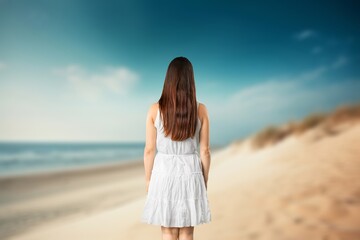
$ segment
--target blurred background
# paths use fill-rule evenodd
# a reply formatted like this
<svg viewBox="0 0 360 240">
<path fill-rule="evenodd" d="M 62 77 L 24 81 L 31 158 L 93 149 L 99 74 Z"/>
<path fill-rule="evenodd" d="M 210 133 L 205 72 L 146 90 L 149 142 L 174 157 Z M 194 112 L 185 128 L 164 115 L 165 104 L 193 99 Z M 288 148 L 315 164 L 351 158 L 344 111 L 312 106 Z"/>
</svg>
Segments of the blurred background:
<svg viewBox="0 0 360 240">
<path fill-rule="evenodd" d="M 145 138 L 145 122 L 147 110 L 160 97 L 167 67 L 171 60 L 178 56 L 185 56 L 193 63 L 198 101 L 207 105 L 210 117 L 211 147 L 219 153 L 235 143 L 242 142 L 268 126 L 279 126 L 308 117 L 304 128 L 313 127 L 324 119 L 312 116 L 359 103 L 360 97 L 360 14 L 360 3 L 354 0 L 334 1 L 149 1 L 142 0 L 124 1 L 84 1 L 0 0 L 0 183 L 1 189 L 0 212 L 0 238 L 19 236 L 26 230 L 31 231 L 48 220 L 53 220 L 98 208 L 119 206 L 126 202 L 143 201 L 143 170 L 141 164 Z M 240 232 L 220 239 L 248 239 L 260 239 L 262 235 Z M 90 191 L 87 187 L 99 184 L 99 190 L 92 195 L 88 192 L 77 197 L 68 191 Z M 272 128 L 262 133 L 277 140 L 290 133 L 279 133 Z M 123 178 L 123 185 L 114 187 L 105 194 L 104 185 Z M 358 227 L 354 228 L 343 226 L 353 234 L 341 239 L 354 239 L 360 231 Z M 235 158 L 235 152 L 222 158 L 214 158 L 214 170 L 218 161 Z M 101 239 L 123 239 L 119 232 Z M 70 236 L 77 236 L 81 239 L 90 239 L 90 235 L 77 235 L 69 229 Z M 33 239 L 55 239 L 46 235 L 33 235 Z M 349 143 L 359 143 L 358 132 L 351 130 L 356 133 Z M 130 175 L 140 183 L 124 183 Z M 217 199 L 212 199 L 216 224 Z M 90 197 L 92 201 L 85 206 L 79 202 Z M 356 108 L 344 112 L 348 115 L 355 116 Z M 49 198 L 62 194 L 56 204 Z M 268 235 L 267 239 L 283 239 L 278 235 Z M 205 225 L 199 234 L 209 233 Z M 318 235 L 311 239 L 340 239 L 336 238 L 322 238 Z M 141 190 L 130 194 L 128 188 Z M 225 217 L 224 221 L 242 222 Z M 124 234 L 132 232 L 124 227 Z M 32 239 L 27 233 L 23 239 Z M 133 234 L 127 239 L 137 239 Z M 294 231 L 299 238 L 301 232 Z M 145 232 L 152 228 L 143 227 Z"/>
</svg>

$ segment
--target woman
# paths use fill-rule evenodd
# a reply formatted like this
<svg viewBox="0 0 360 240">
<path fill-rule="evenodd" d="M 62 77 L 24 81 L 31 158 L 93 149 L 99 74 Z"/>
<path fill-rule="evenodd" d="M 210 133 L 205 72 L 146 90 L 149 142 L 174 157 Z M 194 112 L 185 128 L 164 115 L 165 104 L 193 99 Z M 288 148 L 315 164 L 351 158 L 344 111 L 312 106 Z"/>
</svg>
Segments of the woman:
<svg viewBox="0 0 360 240">
<path fill-rule="evenodd" d="M 194 226 L 212 221 L 207 194 L 207 185 L 211 160 L 209 134 L 209 121 L 207 109 L 204 104 L 197 102 L 193 69 L 191 62 L 186 57 L 177 57 L 171 61 L 168 67 L 161 96 L 158 102 L 153 104 L 148 111 L 146 122 L 146 142 L 144 152 L 144 162 L 147 197 L 142 217 L 142 221 L 149 224 L 160 225 L 162 232 L 162 238 L 168 240 L 193 240 Z"/>
</svg>

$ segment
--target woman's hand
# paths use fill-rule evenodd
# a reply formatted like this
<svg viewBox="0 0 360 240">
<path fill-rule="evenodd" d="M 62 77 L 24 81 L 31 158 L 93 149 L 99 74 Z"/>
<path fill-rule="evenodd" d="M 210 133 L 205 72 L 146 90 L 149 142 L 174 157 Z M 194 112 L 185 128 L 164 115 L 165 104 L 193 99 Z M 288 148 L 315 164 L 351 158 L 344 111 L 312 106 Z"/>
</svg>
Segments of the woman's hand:
<svg viewBox="0 0 360 240">
<path fill-rule="evenodd" d="M 206 177 L 203 175 L 204 182 L 206 190 L 207 190 L 208 177 Z"/>
</svg>

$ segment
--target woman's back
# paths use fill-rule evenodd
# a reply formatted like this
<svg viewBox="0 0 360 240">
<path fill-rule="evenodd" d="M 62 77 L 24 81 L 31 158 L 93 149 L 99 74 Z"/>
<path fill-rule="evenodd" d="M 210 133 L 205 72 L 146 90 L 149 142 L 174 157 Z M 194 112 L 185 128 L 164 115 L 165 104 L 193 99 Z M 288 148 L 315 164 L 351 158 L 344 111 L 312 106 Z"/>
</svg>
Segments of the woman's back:
<svg viewBox="0 0 360 240">
<path fill-rule="evenodd" d="M 157 137 L 156 141 L 157 151 L 160 152 L 170 154 L 187 154 L 194 153 L 198 152 L 199 140 L 199 134 L 201 126 L 201 122 L 198 116 L 197 120 L 197 124 L 195 134 L 193 138 L 189 137 L 188 139 L 181 141 L 173 141 L 170 136 L 165 137 L 163 122 L 161 118 L 160 109 L 158 108 L 156 117 L 154 123 L 155 128 L 156 126 L 157 132 Z M 199 103 L 197 103 L 197 108 L 199 108 Z"/>
</svg>

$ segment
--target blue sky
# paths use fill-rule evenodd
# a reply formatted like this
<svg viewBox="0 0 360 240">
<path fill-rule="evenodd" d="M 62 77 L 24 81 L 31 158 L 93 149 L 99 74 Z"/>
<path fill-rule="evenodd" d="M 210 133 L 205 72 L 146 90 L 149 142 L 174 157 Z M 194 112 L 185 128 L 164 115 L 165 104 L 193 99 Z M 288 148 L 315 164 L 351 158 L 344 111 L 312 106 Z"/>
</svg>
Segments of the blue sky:
<svg viewBox="0 0 360 240">
<path fill-rule="evenodd" d="M 48 1 L 0 0 L 0 140 L 47 141 L 145 141 L 145 118 L 148 107 L 160 97 L 167 66 L 174 57 L 185 56 L 193 63 L 194 68 L 198 100 L 207 106 L 210 116 L 211 144 L 226 144 L 236 139 L 245 137 L 270 124 L 278 124 L 297 119 L 316 111 L 327 111 L 344 104 L 359 102 L 360 98 L 360 55 L 359 44 L 360 30 L 359 3 L 355 1 L 144 1 Z"/>
</svg>

